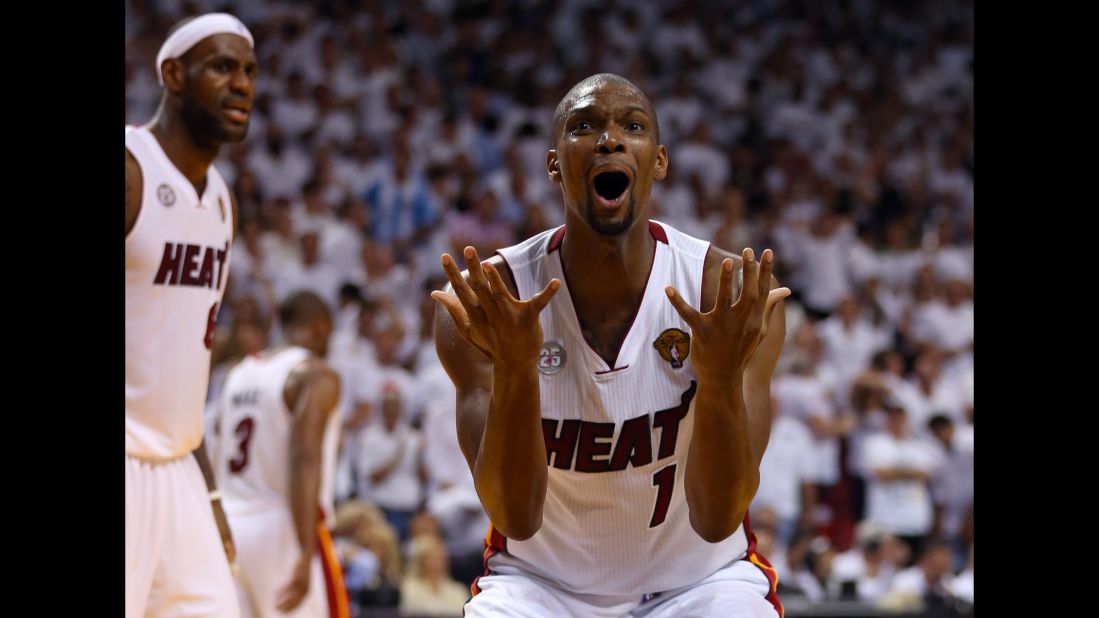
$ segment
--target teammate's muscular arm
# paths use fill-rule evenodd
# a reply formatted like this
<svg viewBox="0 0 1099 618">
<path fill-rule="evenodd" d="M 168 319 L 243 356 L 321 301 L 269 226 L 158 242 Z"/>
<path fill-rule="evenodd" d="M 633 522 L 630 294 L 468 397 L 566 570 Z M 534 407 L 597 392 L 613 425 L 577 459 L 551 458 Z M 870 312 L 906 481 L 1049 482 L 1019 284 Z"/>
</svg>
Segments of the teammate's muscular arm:
<svg viewBox="0 0 1099 618">
<path fill-rule="evenodd" d="M 140 166 L 130 151 L 125 150 L 125 186 L 126 220 L 125 234 L 128 236 L 135 224 L 141 208 L 143 188 L 143 178 Z"/>
<path fill-rule="evenodd" d="M 290 470 L 290 505 L 301 553 L 290 580 L 279 593 L 278 610 L 286 612 L 298 606 L 309 590 L 312 559 L 315 551 L 322 463 L 322 446 L 329 415 L 335 411 L 339 395 L 340 379 L 337 373 L 319 360 L 310 359 L 296 367 L 287 378 L 283 394 L 287 406 L 293 411 L 294 419 L 291 431 L 289 466 Z"/>
<path fill-rule="evenodd" d="M 441 306 L 436 310 L 435 333 L 437 353 L 457 390 L 457 427 L 460 446 L 472 471 L 478 495 L 493 525 L 508 538 L 523 540 L 533 536 L 541 525 L 548 478 L 541 422 L 539 378 L 535 364 L 543 342 L 539 315 L 561 284 L 555 279 L 528 301 L 517 301 L 518 292 L 509 275 L 506 282 L 497 269 L 504 261 L 494 256 L 483 268 L 475 250 L 467 246 L 465 254 L 469 268 L 468 282 L 449 255 L 443 256 L 443 266 L 451 282 L 446 292 L 433 291 L 432 296 Z"/>
<path fill-rule="evenodd" d="M 685 490 L 692 527 L 705 540 L 715 543 L 725 539 L 738 528 L 758 487 L 760 462 L 770 434 L 770 377 L 780 353 L 785 333 L 781 299 L 790 293 L 786 288 L 772 289 L 773 253 L 764 251 L 762 265 L 755 261 L 752 249 L 746 249 L 740 262 L 743 278 L 739 298 L 733 304 L 737 259 L 713 248 L 707 257 L 707 273 L 717 272 L 717 277 L 704 276 L 702 303 L 707 312 L 700 312 L 687 304 L 673 287 L 667 289 L 670 301 L 692 330 L 692 354 L 699 383 L 695 399 L 695 427 L 685 468 Z"/>
</svg>

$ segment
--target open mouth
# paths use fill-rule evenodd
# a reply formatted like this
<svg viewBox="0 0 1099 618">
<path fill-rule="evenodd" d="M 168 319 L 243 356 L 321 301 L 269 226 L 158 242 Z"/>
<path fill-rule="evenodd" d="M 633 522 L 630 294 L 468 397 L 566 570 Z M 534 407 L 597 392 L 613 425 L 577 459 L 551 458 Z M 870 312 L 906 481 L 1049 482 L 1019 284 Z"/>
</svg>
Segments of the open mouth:
<svg viewBox="0 0 1099 618">
<path fill-rule="evenodd" d="M 598 196 L 611 203 L 617 203 L 624 194 L 629 186 L 629 178 L 624 172 L 608 171 L 597 175 L 593 181 L 593 188 Z"/>
</svg>

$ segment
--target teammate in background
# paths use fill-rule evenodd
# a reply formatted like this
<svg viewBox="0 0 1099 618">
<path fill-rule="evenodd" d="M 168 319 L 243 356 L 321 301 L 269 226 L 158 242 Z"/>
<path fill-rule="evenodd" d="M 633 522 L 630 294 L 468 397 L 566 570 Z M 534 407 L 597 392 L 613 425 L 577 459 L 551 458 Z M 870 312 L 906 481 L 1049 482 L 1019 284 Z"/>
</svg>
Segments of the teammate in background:
<svg viewBox="0 0 1099 618">
<path fill-rule="evenodd" d="M 278 309 L 285 345 L 243 359 L 227 376 L 218 411 L 217 479 L 223 491 L 226 511 L 237 540 L 240 577 L 249 600 L 242 603 L 242 614 L 265 618 L 277 616 L 317 617 L 322 616 L 347 617 L 349 612 L 340 566 L 328 530 L 328 519 L 334 516 L 332 481 L 339 438 L 340 416 L 335 413 L 340 391 L 340 377 L 325 361 L 333 320 L 324 300 L 312 292 L 302 291 L 291 294 Z"/>
<path fill-rule="evenodd" d="M 175 25 L 157 55 L 157 70 L 164 92 L 155 117 L 143 127 L 125 127 L 126 276 L 126 616 L 198 616 L 237 617 L 238 605 L 229 566 L 233 558 L 233 545 L 202 444 L 204 404 L 208 385 L 213 328 L 226 285 L 238 208 L 229 188 L 212 163 L 224 142 L 241 142 L 247 133 L 257 68 L 252 35 L 237 18 L 214 12 Z"/>
<path fill-rule="evenodd" d="M 747 516 L 770 431 L 770 380 L 782 348 L 785 320 L 780 301 L 790 290 L 775 287 L 772 251 L 764 251 L 758 263 L 751 248 L 738 257 L 648 218 L 652 183 L 664 178 L 669 164 L 651 101 L 633 84 L 617 75 L 598 74 L 581 81 L 568 92 L 555 111 L 553 144 L 545 164 L 550 179 L 561 186 L 567 225 L 541 233 L 482 262 L 471 246 L 464 251 L 468 272 L 463 274 L 449 254 L 441 258 L 451 289 L 437 292 L 436 349 L 456 388 L 458 437 L 491 524 L 486 540 L 486 574 L 475 581 L 465 616 L 560 616 L 669 618 L 675 616 L 781 616 L 774 570 L 756 551 Z"/>
</svg>

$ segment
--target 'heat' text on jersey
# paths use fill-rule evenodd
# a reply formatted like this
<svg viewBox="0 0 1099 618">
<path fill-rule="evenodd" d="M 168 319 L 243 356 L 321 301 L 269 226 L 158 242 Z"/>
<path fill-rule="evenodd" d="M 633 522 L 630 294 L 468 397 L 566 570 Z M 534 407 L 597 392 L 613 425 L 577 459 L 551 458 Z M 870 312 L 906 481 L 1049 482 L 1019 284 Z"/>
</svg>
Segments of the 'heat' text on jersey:
<svg viewBox="0 0 1099 618">
<path fill-rule="evenodd" d="M 220 289 L 225 273 L 225 264 L 229 246 L 227 241 L 224 248 L 204 247 L 199 245 L 167 242 L 165 246 L 161 262 L 153 283 L 159 285 L 204 287 Z"/>
<path fill-rule="evenodd" d="M 698 384 L 692 381 L 691 387 L 682 394 L 680 405 L 651 414 L 644 414 L 625 421 L 614 443 L 610 440 L 615 435 L 616 424 L 585 421 L 577 419 L 542 419 L 542 427 L 547 455 L 547 464 L 559 469 L 593 473 L 625 470 L 628 465 L 641 467 L 654 461 L 654 451 L 657 460 L 674 455 L 680 423 L 686 416 Z M 659 440 L 654 437 L 656 429 L 660 429 Z"/>
</svg>

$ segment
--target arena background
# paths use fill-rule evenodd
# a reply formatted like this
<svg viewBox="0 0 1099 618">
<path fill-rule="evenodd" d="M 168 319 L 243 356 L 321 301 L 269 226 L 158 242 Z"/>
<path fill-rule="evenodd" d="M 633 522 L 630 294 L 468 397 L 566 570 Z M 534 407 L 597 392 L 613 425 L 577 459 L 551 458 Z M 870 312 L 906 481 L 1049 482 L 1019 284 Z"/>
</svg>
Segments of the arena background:
<svg viewBox="0 0 1099 618">
<path fill-rule="evenodd" d="M 653 189 L 654 217 L 730 250 L 774 248 L 779 281 L 795 290 L 787 304 L 788 340 L 775 384 L 776 421 L 751 514 L 761 547 L 778 569 L 786 616 L 969 615 L 973 600 L 973 2 L 776 1 L 631 3 L 586 1 L 231 2 L 134 0 L 126 3 L 126 123 L 149 121 L 160 99 L 153 59 L 170 26 L 181 17 L 221 9 L 238 15 L 254 33 L 261 68 L 249 137 L 216 161 L 240 202 L 240 229 L 215 349 L 210 398 L 217 396 L 226 368 L 243 355 L 277 341 L 272 307 L 301 286 L 318 291 L 339 316 L 331 357 L 348 386 L 341 408 L 346 419 L 338 482 L 338 538 L 354 611 L 361 616 L 426 615 L 418 596 L 428 580 L 452 578 L 465 590 L 480 570 L 484 520 L 454 436 L 453 391 L 433 352 L 426 290 L 441 286 L 438 254 L 472 243 L 483 255 L 562 222 L 561 197 L 543 172 L 553 108 L 570 86 L 593 72 L 617 72 L 638 84 L 654 100 L 671 163 L 669 177 Z M 896 463 L 885 419 L 904 410 L 907 452 L 920 452 L 919 462 Z M 870 460 L 923 471 L 900 480 L 874 473 Z M 382 420 L 388 411 L 396 419 L 390 431 Z M 933 511 L 930 523 L 912 513 Z M 376 453 L 401 453 L 391 462 Z"/>
</svg>

